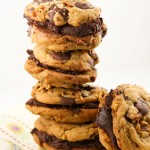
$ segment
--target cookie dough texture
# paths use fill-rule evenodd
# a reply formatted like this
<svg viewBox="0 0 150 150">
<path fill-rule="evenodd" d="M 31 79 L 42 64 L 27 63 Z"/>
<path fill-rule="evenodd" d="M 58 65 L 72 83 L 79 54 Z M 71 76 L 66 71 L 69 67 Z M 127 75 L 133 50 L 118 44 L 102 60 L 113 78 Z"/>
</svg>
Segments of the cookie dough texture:
<svg viewBox="0 0 150 150">
<path fill-rule="evenodd" d="M 32 76 L 40 81 L 45 82 L 43 83 L 49 84 L 60 87 L 72 87 L 74 83 L 75 84 L 83 84 L 89 82 L 94 82 L 96 78 L 96 71 L 97 70 L 93 69 L 87 72 L 75 75 L 62 73 L 51 69 L 45 69 L 47 68 L 37 66 L 35 62 L 32 60 L 30 60 L 28 59 L 25 64 L 25 68 L 28 73 L 32 75 Z"/>
<path fill-rule="evenodd" d="M 36 43 L 40 45 L 42 45 L 48 49 L 54 51 L 60 51 L 77 50 L 81 49 L 86 50 L 91 50 L 98 46 L 101 42 L 102 38 L 101 35 L 97 34 L 95 35 L 91 35 L 83 37 L 79 37 L 71 36 L 67 35 L 55 34 L 46 29 L 39 27 L 37 27 L 33 25 L 33 26 L 29 28 L 29 35 L 32 41 L 32 42 Z"/>
<path fill-rule="evenodd" d="M 32 97 L 36 99 L 38 101 L 42 103 L 49 104 L 61 104 L 64 99 L 68 104 L 70 100 L 72 102 L 75 104 L 83 104 L 89 102 L 94 102 L 98 101 L 98 99 L 103 97 L 106 93 L 106 91 L 104 88 L 96 87 L 92 87 L 88 85 L 84 85 L 81 87 L 69 89 L 52 87 L 50 85 L 46 85 L 40 82 L 39 82 L 33 87 L 32 92 Z"/>
<path fill-rule="evenodd" d="M 101 108 L 107 105 L 106 102 L 109 98 L 111 102 L 112 100 L 111 108 L 112 122 L 113 132 L 116 138 L 118 146 L 121 150 L 149 150 L 150 148 L 150 94 L 145 91 L 142 87 L 135 85 L 124 84 L 119 86 L 114 90 L 109 93 L 102 101 L 100 105 L 100 109 Z M 99 129 L 100 133 L 100 139 L 103 145 L 109 150 L 114 150 L 113 147 L 112 142 L 106 131 L 101 128 Z"/>
<path fill-rule="evenodd" d="M 35 58 L 41 62 L 43 64 L 50 66 L 54 68 L 58 68 L 63 70 L 76 71 L 80 72 L 87 71 L 91 70 L 99 61 L 98 62 L 98 57 L 94 51 L 81 51 L 83 50 L 73 51 L 59 52 L 51 51 L 40 45 L 36 45 L 34 48 L 33 55 L 34 53 Z"/>
<path fill-rule="evenodd" d="M 74 26 L 80 26 L 81 24 L 90 22 L 98 18 L 100 15 L 101 10 L 99 8 L 95 7 L 93 7 L 90 3 L 85 0 L 51 0 L 53 1 L 39 2 L 33 2 L 29 4 L 26 6 L 24 14 L 28 17 L 36 21 L 38 21 L 43 22 L 47 20 L 53 23 L 57 26 L 61 26 L 67 24 Z"/>
<path fill-rule="evenodd" d="M 94 124 L 74 124 L 58 123 L 49 119 L 43 118 L 45 117 L 41 117 L 37 119 L 35 123 L 35 127 L 40 131 L 45 132 L 50 135 L 57 137 L 58 139 L 70 141 L 71 142 L 80 141 L 94 139 L 98 134 L 98 130 Z"/>
</svg>

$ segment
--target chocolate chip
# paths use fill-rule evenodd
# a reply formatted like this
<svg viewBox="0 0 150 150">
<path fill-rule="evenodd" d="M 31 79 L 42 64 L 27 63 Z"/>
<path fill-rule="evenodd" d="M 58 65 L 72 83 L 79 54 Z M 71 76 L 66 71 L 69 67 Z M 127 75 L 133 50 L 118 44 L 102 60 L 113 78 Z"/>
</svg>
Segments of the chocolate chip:
<svg viewBox="0 0 150 150">
<path fill-rule="evenodd" d="M 96 78 L 93 76 L 91 77 L 90 78 L 91 82 L 94 82 Z"/>
<path fill-rule="evenodd" d="M 54 23 L 53 19 L 55 15 L 57 12 L 62 16 L 63 16 L 66 21 L 68 17 L 68 10 L 64 8 L 62 8 L 62 9 L 57 6 L 58 5 L 53 4 L 50 8 L 49 10 L 51 11 L 48 13 L 49 19 L 50 22 L 54 24 Z"/>
<path fill-rule="evenodd" d="M 52 11 L 50 11 L 48 15 L 49 17 L 49 21 L 53 24 L 55 24 L 53 19 L 56 13 L 53 9 Z"/>
<path fill-rule="evenodd" d="M 99 112 L 97 118 L 97 125 L 103 129 L 107 131 L 111 129 L 112 119 L 111 114 L 110 116 L 111 112 L 111 109 L 107 107 L 102 107 Z"/>
<path fill-rule="evenodd" d="M 139 98 L 137 102 L 136 101 L 135 106 L 142 115 L 146 115 L 149 111 L 149 108 L 145 101 L 141 98 Z"/>
<path fill-rule="evenodd" d="M 55 14 L 57 12 L 65 18 L 69 17 L 68 16 L 68 10 L 64 8 L 62 8 L 62 9 L 57 6 L 58 5 L 53 4 L 50 8 L 50 11 L 53 10 L 55 11 Z"/>
<path fill-rule="evenodd" d="M 29 50 L 28 48 L 27 53 L 27 54 L 32 55 L 33 55 L 33 50 Z"/>
<path fill-rule="evenodd" d="M 53 59 L 61 61 L 65 60 L 69 60 L 71 58 L 71 54 L 68 52 L 65 53 L 61 52 L 51 52 L 51 57 L 52 55 Z"/>
<path fill-rule="evenodd" d="M 74 105 L 75 104 L 75 100 L 71 98 L 65 97 L 62 96 L 60 102 L 61 105 Z"/>
<path fill-rule="evenodd" d="M 51 10 L 56 10 L 58 8 L 56 4 L 55 4 L 51 5 L 52 6 L 48 9 Z"/>
<path fill-rule="evenodd" d="M 106 132 L 110 138 L 112 143 L 115 148 L 113 149 L 119 150 L 119 147 L 118 147 L 116 139 L 114 133 L 113 134 L 112 122 L 111 109 L 108 107 L 101 107 L 99 111 L 96 118 L 96 122 L 97 126 L 101 128 L 106 131 Z"/>
<path fill-rule="evenodd" d="M 82 86 L 79 88 L 86 90 L 86 91 L 90 91 L 96 88 L 88 85 L 84 85 L 86 86 Z"/>
<path fill-rule="evenodd" d="M 81 9 L 92 9 L 94 7 L 86 3 L 77 2 L 76 1 L 75 6 Z"/>
<path fill-rule="evenodd" d="M 63 16 L 65 20 L 67 20 L 68 14 L 68 10 L 64 8 L 63 9 L 59 9 L 59 11 L 57 12 L 61 13 L 59 14 Z"/>
</svg>

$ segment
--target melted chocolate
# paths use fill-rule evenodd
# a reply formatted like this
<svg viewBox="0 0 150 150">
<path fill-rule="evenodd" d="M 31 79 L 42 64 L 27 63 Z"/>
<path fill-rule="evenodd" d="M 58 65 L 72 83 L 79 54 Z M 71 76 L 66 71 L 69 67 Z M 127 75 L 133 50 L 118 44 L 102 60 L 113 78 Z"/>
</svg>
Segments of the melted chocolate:
<svg viewBox="0 0 150 150">
<path fill-rule="evenodd" d="M 146 115 L 149 111 L 149 108 L 145 101 L 141 98 L 140 99 L 139 98 L 135 104 L 135 106 L 142 115 Z"/>
<path fill-rule="evenodd" d="M 41 143 L 46 143 L 56 149 L 61 150 L 70 150 L 74 148 L 87 149 L 92 148 L 96 150 L 106 150 L 99 141 L 98 137 L 94 138 L 96 139 L 81 141 L 71 142 L 64 140 L 59 139 L 54 136 L 48 135 L 47 133 L 39 131 L 35 128 L 34 128 L 31 133 L 32 134 L 36 134 L 38 137 Z"/>
<path fill-rule="evenodd" d="M 54 20 L 53 19 L 56 13 L 58 13 L 62 16 L 63 16 L 66 21 L 68 17 L 68 10 L 64 8 L 62 8 L 62 9 L 57 6 L 58 5 L 53 4 L 50 8 L 50 11 L 48 15 L 49 17 L 49 21 L 53 24 L 54 24 Z"/>
<path fill-rule="evenodd" d="M 65 97 L 62 96 L 60 102 L 61 105 L 74 105 L 75 104 L 75 100 L 71 98 Z"/>
<path fill-rule="evenodd" d="M 89 4 L 80 2 L 76 2 L 75 5 L 77 7 L 81 9 L 92 9 L 94 7 L 90 5 Z"/>
<path fill-rule="evenodd" d="M 120 148 L 118 147 L 116 138 L 113 132 L 113 126 L 112 122 L 113 122 L 111 114 L 111 106 L 113 98 L 113 91 L 112 89 L 106 97 L 106 106 L 101 107 L 98 113 L 96 118 L 96 122 L 97 126 L 103 129 L 104 131 L 105 129 L 105 131 L 110 138 L 110 139 L 115 150 L 120 150 Z"/>
<path fill-rule="evenodd" d="M 51 52 L 50 54 L 53 58 L 53 59 L 61 61 L 68 60 L 71 58 L 71 53 L 69 52 L 64 52 L 66 53 L 62 52 Z"/>
<path fill-rule="evenodd" d="M 54 23 L 53 19 L 48 20 L 44 22 L 35 21 L 28 17 L 24 15 L 24 16 L 28 21 L 28 25 L 34 25 L 38 27 L 42 27 L 42 28 L 46 29 L 46 32 L 53 32 L 57 34 L 68 35 L 73 36 L 82 37 L 90 35 L 94 35 L 98 33 L 102 35 L 103 38 L 106 34 L 107 30 L 103 28 L 103 20 L 102 18 L 98 18 L 95 20 L 89 23 L 86 23 L 81 25 L 77 27 L 72 26 L 68 24 L 62 26 L 58 26 L 54 25 Z M 51 18 L 55 15 L 55 12 L 54 11 L 50 11 L 49 15 L 50 17 Z"/>
<path fill-rule="evenodd" d="M 26 102 L 26 105 L 36 106 L 50 108 L 54 109 L 52 108 L 63 109 L 97 109 L 98 107 L 98 103 L 99 105 L 98 101 L 96 102 L 90 102 L 82 104 L 71 104 L 73 105 L 69 104 L 67 106 L 67 102 L 66 104 L 62 103 L 64 104 L 45 104 L 37 101 L 36 99 L 32 98 Z"/>
<path fill-rule="evenodd" d="M 99 110 L 98 114 L 97 121 L 98 128 L 99 127 L 105 130 L 110 138 L 112 142 L 115 147 L 118 147 L 116 143 L 116 139 L 113 132 L 112 123 L 112 116 L 110 115 L 111 113 L 111 109 L 107 107 L 103 107 Z"/>
</svg>

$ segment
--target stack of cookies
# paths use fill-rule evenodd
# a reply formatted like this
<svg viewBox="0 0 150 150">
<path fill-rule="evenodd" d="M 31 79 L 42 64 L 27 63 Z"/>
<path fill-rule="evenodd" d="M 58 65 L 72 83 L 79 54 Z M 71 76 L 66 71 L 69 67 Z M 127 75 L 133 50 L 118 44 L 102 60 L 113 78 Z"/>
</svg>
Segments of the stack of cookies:
<svg viewBox="0 0 150 150">
<path fill-rule="evenodd" d="M 99 60 L 94 50 L 100 43 L 105 35 L 107 30 L 102 18 L 100 18 L 100 9 L 91 5 L 90 3 L 85 0 L 35 0 L 26 6 L 24 16 L 28 21 L 29 29 L 28 34 L 34 44 L 36 43 L 33 50 L 27 50 L 29 57 L 25 64 L 25 68 L 30 75 L 39 80 L 32 90 L 32 98 L 26 102 L 26 107 L 33 113 L 40 116 L 35 122 L 35 127 L 32 131 L 32 134 L 35 140 L 39 145 L 44 147 L 49 150 L 55 150 L 59 149 L 64 150 L 95 150 L 104 149 L 104 148 L 99 141 L 98 136 L 98 132 L 95 124 L 95 120 L 99 103 L 98 99 L 103 97 L 106 92 L 103 88 L 95 87 L 86 83 L 90 82 L 94 82 L 96 78 L 96 71 L 95 66 L 99 61 Z"/>
</svg>

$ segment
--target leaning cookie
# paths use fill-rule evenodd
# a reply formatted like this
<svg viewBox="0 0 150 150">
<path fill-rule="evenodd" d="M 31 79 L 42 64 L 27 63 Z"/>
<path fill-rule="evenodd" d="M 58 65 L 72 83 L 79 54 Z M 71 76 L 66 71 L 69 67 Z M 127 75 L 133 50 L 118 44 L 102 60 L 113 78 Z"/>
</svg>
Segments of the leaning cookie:
<svg viewBox="0 0 150 150">
<path fill-rule="evenodd" d="M 51 51 L 40 45 L 36 45 L 33 51 L 29 50 L 28 49 L 28 53 L 29 53 L 35 56 L 35 58 L 41 62 L 41 63 L 52 67 L 57 68 L 64 70 L 76 71 L 80 72 L 92 70 L 91 69 L 99 62 L 98 57 L 94 51 L 94 50 L 89 51 L 85 51 L 79 50 L 73 51 L 59 52 Z"/>
<path fill-rule="evenodd" d="M 32 97 L 36 99 L 38 101 L 42 103 L 49 104 L 62 104 L 66 105 L 81 104 L 91 102 L 97 102 L 99 98 L 101 98 L 106 94 L 106 90 L 105 89 L 101 87 L 91 86 L 87 84 L 81 85 L 79 85 L 75 87 L 68 89 L 59 87 L 55 87 L 48 85 L 50 84 L 46 84 L 39 82 L 33 87 L 32 92 Z"/>
<path fill-rule="evenodd" d="M 31 132 L 36 142 L 41 146 L 46 148 L 46 150 L 52 149 L 57 150 L 61 149 L 68 150 L 97 150 L 101 149 L 103 150 L 104 148 L 98 140 L 98 130 L 94 124 L 95 123 L 81 124 L 74 124 L 58 123 L 54 121 L 41 117 L 35 121 L 35 127 Z"/>
<path fill-rule="evenodd" d="M 107 95 L 101 100 L 99 112 L 98 112 L 96 121 L 99 128 L 100 140 L 107 150 L 149 150 L 150 148 L 150 94 L 145 91 L 142 87 L 135 85 L 124 84 L 119 86 L 114 90 L 111 90 L 109 94 Z"/>
<path fill-rule="evenodd" d="M 45 104 L 38 101 L 34 98 L 32 98 L 26 102 L 26 108 L 32 112 L 32 113 L 38 115 L 46 117 L 44 118 L 49 118 L 54 120 L 58 122 L 75 123 L 82 123 L 94 121 L 96 119 L 97 109 L 98 111 L 98 106 L 99 102 L 89 102 L 82 104 L 72 104 L 72 105 L 64 103 L 57 105 L 59 104 Z"/>
<path fill-rule="evenodd" d="M 35 26 L 33 25 L 34 26 L 30 26 L 29 29 L 28 34 L 32 41 L 32 42 L 36 43 L 40 45 L 42 45 L 50 50 L 59 51 L 77 50 L 81 49 L 85 50 L 89 50 L 93 49 L 98 46 L 101 42 L 102 38 L 102 36 L 98 34 L 92 35 L 88 35 L 83 37 L 69 36 L 70 35 L 55 34 L 49 30 L 44 28 Z"/>
</svg>

